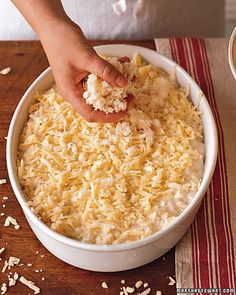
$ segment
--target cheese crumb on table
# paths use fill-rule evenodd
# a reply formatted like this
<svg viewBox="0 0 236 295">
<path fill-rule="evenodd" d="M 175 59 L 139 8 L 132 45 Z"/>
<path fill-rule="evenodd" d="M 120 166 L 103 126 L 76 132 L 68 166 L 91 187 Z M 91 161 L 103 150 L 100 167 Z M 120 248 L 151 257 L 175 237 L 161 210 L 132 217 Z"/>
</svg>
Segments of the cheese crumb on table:
<svg viewBox="0 0 236 295">
<path fill-rule="evenodd" d="M 10 226 L 11 223 L 17 231 L 20 227 L 21 226 L 17 223 L 16 219 L 10 216 L 8 216 L 5 221 L 4 226 L 6 227 Z"/>
<path fill-rule="evenodd" d="M 34 294 L 39 294 L 40 292 L 40 288 L 36 286 L 34 282 L 27 280 L 25 277 L 21 276 L 19 280 L 22 284 L 26 285 L 26 286 L 34 291 Z"/>
<path fill-rule="evenodd" d="M 129 94 L 134 94 L 134 89 L 133 82 L 136 71 L 137 68 L 135 64 L 126 57 L 121 58 L 113 57 L 104 58 L 115 67 L 127 78 L 128 82 L 127 86 L 123 87 L 116 87 L 111 85 L 94 74 L 89 74 L 87 79 L 84 84 L 85 92 L 83 93 L 83 97 L 87 103 L 93 106 L 95 110 L 99 110 L 105 112 L 106 114 L 116 112 L 116 113 L 125 110 L 127 107 L 127 98 Z"/>
<path fill-rule="evenodd" d="M 102 288 L 107 289 L 108 289 L 108 286 L 106 282 L 102 282 Z"/>
<path fill-rule="evenodd" d="M 127 294 L 128 293 L 133 293 L 135 290 L 135 288 L 131 287 L 126 287 Z"/>
<path fill-rule="evenodd" d="M 141 287 L 143 283 L 142 281 L 137 281 L 135 284 L 135 286 L 137 289 Z"/>
<path fill-rule="evenodd" d="M 11 67 L 7 67 L 5 68 L 0 71 L 0 75 L 6 75 L 10 73 L 11 71 Z"/>
<path fill-rule="evenodd" d="M 6 294 L 7 290 L 7 284 L 5 283 L 3 283 L 1 287 L 1 295 L 2 295 Z"/>
<path fill-rule="evenodd" d="M 3 247 L 1 248 L 0 249 L 0 256 L 5 250 L 5 248 Z"/>
<path fill-rule="evenodd" d="M 170 281 L 168 285 L 173 285 L 177 282 L 170 276 L 168 277 Z"/>
<path fill-rule="evenodd" d="M 160 291 L 156 291 L 156 295 L 162 295 L 162 292 Z"/>
<path fill-rule="evenodd" d="M 7 180 L 5 179 L 0 179 L 0 185 L 5 184 L 6 184 Z"/>
<path fill-rule="evenodd" d="M 2 269 L 2 273 L 6 273 L 5 272 L 8 266 L 8 261 L 6 261 L 5 260 L 4 265 Z"/>
<path fill-rule="evenodd" d="M 12 257 L 8 257 L 10 258 L 4 262 L 4 265 L 2 269 L 2 273 L 3 273 L 7 270 L 6 269 L 10 270 L 12 268 L 10 267 L 18 266 L 20 261 L 20 258 L 15 257 L 11 256 Z"/>
<path fill-rule="evenodd" d="M 149 288 L 145 290 L 141 293 L 138 295 L 146 295 L 150 294 L 151 290 L 151 288 Z"/>
<path fill-rule="evenodd" d="M 121 281 L 122 284 L 125 284 L 125 280 L 123 278 Z"/>
<path fill-rule="evenodd" d="M 11 278 L 11 275 L 8 275 L 8 283 L 9 287 L 15 286 L 16 282 L 17 281 L 19 277 L 18 273 L 15 272 Z"/>
</svg>

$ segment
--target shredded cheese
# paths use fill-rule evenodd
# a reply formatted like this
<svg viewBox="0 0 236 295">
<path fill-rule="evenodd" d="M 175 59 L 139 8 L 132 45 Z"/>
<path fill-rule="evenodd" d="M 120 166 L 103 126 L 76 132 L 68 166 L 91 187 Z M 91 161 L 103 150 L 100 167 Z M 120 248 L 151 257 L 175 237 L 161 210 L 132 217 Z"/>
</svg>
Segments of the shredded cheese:
<svg viewBox="0 0 236 295">
<path fill-rule="evenodd" d="M 6 182 L 6 179 L 0 179 L 0 185 L 5 184 L 6 184 L 7 180 Z"/>
<path fill-rule="evenodd" d="M 108 289 L 108 286 L 106 282 L 102 282 L 102 288 L 107 289 Z"/>
<path fill-rule="evenodd" d="M 9 273 L 8 278 L 8 283 L 9 287 L 15 286 L 16 282 L 17 281 L 19 277 L 18 273 L 15 272 L 11 278 L 11 276 Z"/>
<path fill-rule="evenodd" d="M 139 294 L 142 295 L 146 295 L 150 294 L 151 290 L 151 288 L 149 288 L 145 290 L 141 293 Z"/>
<path fill-rule="evenodd" d="M 6 75 L 10 73 L 11 71 L 11 67 L 7 67 L 5 68 L 0 71 L 0 75 Z"/>
<path fill-rule="evenodd" d="M 7 227 L 11 225 L 12 224 L 17 231 L 20 227 L 21 226 L 17 223 L 16 219 L 10 216 L 8 216 L 5 221 L 4 226 Z"/>
<path fill-rule="evenodd" d="M 4 265 L 2 269 L 2 273 L 3 273 L 7 270 L 6 269 L 10 270 L 12 268 L 10 267 L 18 266 L 20 262 L 20 258 L 15 257 L 11 256 L 12 257 L 8 257 L 10 258 L 4 262 Z"/>
<path fill-rule="evenodd" d="M 54 230 L 66 236 L 85 242 L 97 244 L 105 244 L 124 243 L 144 238 L 164 228 L 176 219 L 192 200 L 199 186 L 203 172 L 204 149 L 202 123 L 200 114 L 189 99 L 189 89 L 180 87 L 171 77 L 162 70 L 146 63 L 139 55 L 135 55 L 132 61 L 137 67 L 136 79 L 133 83 L 136 95 L 134 108 L 129 111 L 129 117 L 120 122 L 104 124 L 86 122 L 53 88 L 44 93 L 35 95 L 36 103 L 32 104 L 29 110 L 29 118 L 24 127 L 20 139 L 18 159 L 17 163 L 19 180 L 28 204 L 34 213 Z"/>
<path fill-rule="evenodd" d="M 40 288 L 36 286 L 34 282 L 28 280 L 22 276 L 19 278 L 19 280 L 20 282 L 25 285 L 29 288 L 33 290 L 34 292 L 34 294 L 39 294 L 40 292 Z"/>
<path fill-rule="evenodd" d="M 106 114 L 116 112 L 116 113 L 126 109 L 127 107 L 127 98 L 129 94 L 134 94 L 134 87 L 132 82 L 134 78 L 136 71 L 136 65 L 132 62 L 126 57 L 121 58 L 113 57 L 107 57 L 106 60 L 119 70 L 127 78 L 128 84 L 124 87 L 112 86 L 107 82 L 101 79 L 95 74 L 89 74 L 86 83 L 84 83 L 85 92 L 83 93 L 83 97 L 87 103 L 93 106 L 95 110 L 99 110 L 105 112 Z"/>
<path fill-rule="evenodd" d="M 143 283 L 142 281 L 137 281 L 135 284 L 135 286 L 137 289 L 141 287 Z"/>
<path fill-rule="evenodd" d="M 1 287 L 1 295 L 3 295 L 7 293 L 7 284 L 5 283 L 3 283 Z"/>
<path fill-rule="evenodd" d="M 135 288 L 133 287 L 128 287 L 130 286 L 126 287 L 126 292 L 130 294 L 134 292 L 135 290 Z"/>
<path fill-rule="evenodd" d="M 168 285 L 175 285 L 176 281 L 175 283 L 175 280 L 170 276 L 168 277 L 170 281 Z"/>
</svg>

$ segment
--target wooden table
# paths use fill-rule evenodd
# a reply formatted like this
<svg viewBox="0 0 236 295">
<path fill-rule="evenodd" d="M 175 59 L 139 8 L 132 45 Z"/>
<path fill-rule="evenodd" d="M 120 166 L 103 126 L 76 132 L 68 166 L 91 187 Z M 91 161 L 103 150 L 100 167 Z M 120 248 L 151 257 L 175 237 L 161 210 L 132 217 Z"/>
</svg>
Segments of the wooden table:
<svg viewBox="0 0 236 295">
<path fill-rule="evenodd" d="M 0 216 L 0 248 L 5 247 L 6 249 L 2 255 L 2 261 L 0 261 L 0 268 L 2 268 L 5 260 L 12 256 L 19 257 L 24 265 L 20 267 L 13 267 L 12 272 L 16 271 L 21 275 L 34 282 L 41 288 L 41 294 L 49 294 L 68 295 L 72 294 L 91 295 L 120 294 L 121 280 L 125 279 L 128 285 L 133 285 L 138 280 L 147 281 L 152 289 L 151 294 L 156 294 L 156 290 L 161 290 L 164 295 L 175 294 L 175 286 L 168 286 L 169 281 L 168 276 L 174 276 L 175 272 L 175 261 L 174 249 L 170 250 L 166 255 L 147 265 L 133 270 L 123 272 L 111 273 L 105 273 L 93 272 L 80 269 L 67 264 L 58 259 L 46 250 L 34 235 L 24 216 L 20 206 L 15 197 L 8 179 L 5 155 L 6 138 L 10 121 L 17 104 L 27 88 L 32 82 L 44 69 L 48 67 L 48 62 L 40 43 L 37 41 L 24 41 L 18 42 L 13 41 L 9 42 L 0 42 L 0 69 L 7 67 L 12 67 L 11 74 L 4 76 L 0 74 L 0 179 L 6 178 L 8 183 L 0 186 L 0 203 L 1 201 L 0 213 L 4 212 L 5 216 Z M 27 287 L 18 282 L 16 286 L 9 288 L 9 294 L 34 294 Z M 12 227 L 3 227 L 5 219 L 9 215 L 17 219 L 21 227 L 20 230 L 16 230 Z M 154 41 L 136 41 L 134 42 L 115 42 L 117 43 L 128 43 L 147 47 L 155 49 Z M 7 274 L 0 273 L 0 283 L 7 282 Z M 104 280 L 108 283 L 110 289 L 102 289 L 101 284 Z M 93 45 L 105 44 L 114 42 L 96 41 L 92 41 Z M 7 196 L 9 200 L 3 200 L 3 196 Z M 40 269 L 44 270 L 41 272 L 34 272 Z M 41 280 L 43 276 L 46 280 Z M 27 266 L 28 263 L 33 266 Z M 39 254 L 35 253 L 39 250 Z"/>
</svg>

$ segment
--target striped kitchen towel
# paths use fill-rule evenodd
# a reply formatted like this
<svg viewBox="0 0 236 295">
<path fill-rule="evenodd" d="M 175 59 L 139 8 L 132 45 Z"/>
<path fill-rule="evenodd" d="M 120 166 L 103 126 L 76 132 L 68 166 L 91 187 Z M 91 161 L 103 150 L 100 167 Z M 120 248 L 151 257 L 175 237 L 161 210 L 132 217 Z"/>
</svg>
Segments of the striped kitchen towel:
<svg viewBox="0 0 236 295">
<path fill-rule="evenodd" d="M 177 39 L 156 39 L 155 42 L 157 51 L 162 54 L 174 60 L 186 70 L 195 80 L 201 88 L 207 98 L 212 110 L 217 125 L 219 146 L 218 158 L 214 175 L 195 220 L 189 230 L 176 247 L 175 257 L 177 288 L 217 288 L 228 289 L 220 291 L 220 294 L 229 291 L 236 293 L 235 287 L 236 283 L 236 268 L 235 270 L 236 244 L 236 81 L 234 81 L 229 68 L 227 58 L 227 46 L 228 40 L 224 39 L 207 39 L 179 38 Z M 219 294 L 219 292 L 213 292 L 210 294 Z M 189 292 L 186 294 L 193 294 Z"/>
</svg>

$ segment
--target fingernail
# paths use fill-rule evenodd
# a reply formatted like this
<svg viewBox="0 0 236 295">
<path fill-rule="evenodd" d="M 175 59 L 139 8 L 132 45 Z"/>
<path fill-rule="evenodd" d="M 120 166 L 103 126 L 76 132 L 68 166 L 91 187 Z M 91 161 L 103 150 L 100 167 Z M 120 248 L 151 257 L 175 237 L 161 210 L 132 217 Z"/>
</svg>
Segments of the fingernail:
<svg viewBox="0 0 236 295">
<path fill-rule="evenodd" d="M 116 80 L 116 82 L 115 82 L 118 87 L 123 87 L 127 85 L 127 79 L 125 77 L 121 76 L 119 76 Z"/>
</svg>

